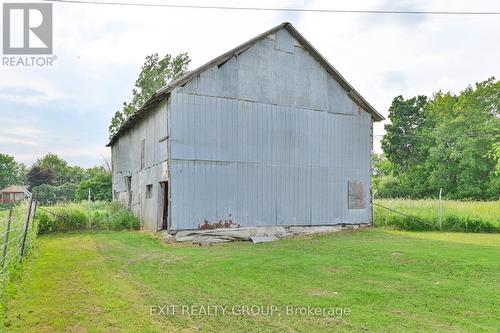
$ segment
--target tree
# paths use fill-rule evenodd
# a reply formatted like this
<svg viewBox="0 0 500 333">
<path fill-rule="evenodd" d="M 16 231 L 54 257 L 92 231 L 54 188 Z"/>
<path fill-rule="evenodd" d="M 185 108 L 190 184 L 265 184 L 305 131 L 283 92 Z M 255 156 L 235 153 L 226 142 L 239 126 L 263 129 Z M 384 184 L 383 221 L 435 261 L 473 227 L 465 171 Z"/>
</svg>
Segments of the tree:
<svg viewBox="0 0 500 333">
<path fill-rule="evenodd" d="M 494 189 L 489 186 L 498 186 L 499 182 L 494 180 L 499 176 L 495 172 L 497 161 L 491 154 L 500 136 L 500 83 L 491 78 L 483 82 L 477 83 L 474 88 L 469 86 L 457 96 L 452 99 L 446 94 L 437 94 L 432 102 L 430 107 L 432 116 L 435 120 L 435 125 L 432 130 L 434 137 L 434 144 L 429 149 L 429 156 L 427 162 L 430 172 L 430 181 L 435 191 L 442 187 L 449 198 L 462 199 L 496 199 L 500 194 L 498 189 Z"/>
<path fill-rule="evenodd" d="M 173 57 L 169 53 L 160 59 L 157 53 L 147 56 L 143 65 L 139 76 L 135 83 L 135 87 L 132 91 L 132 99 L 129 103 L 124 101 L 122 111 L 117 111 L 112 118 L 109 130 L 110 138 L 117 133 L 119 129 L 128 119 L 131 116 L 140 109 L 155 92 L 170 82 L 185 74 L 190 63 L 190 59 L 186 52 Z"/>
<path fill-rule="evenodd" d="M 401 195 L 416 197 L 435 197 L 441 188 L 448 199 L 498 199 L 500 195 L 499 159 L 500 141 L 500 82 L 491 78 L 483 82 L 478 83 L 473 87 L 469 86 L 458 95 L 439 92 L 430 99 L 420 96 L 407 100 L 399 96 L 394 99 L 390 109 L 390 118 L 392 123 L 386 126 L 387 133 L 382 142 L 384 152 L 393 167 L 392 179 L 375 179 L 374 185 L 387 188 L 385 192 L 388 196 Z"/>
<path fill-rule="evenodd" d="M 38 159 L 35 165 L 42 169 L 51 171 L 54 178 L 53 184 L 59 186 L 68 183 L 78 184 L 85 176 L 85 171 L 81 167 L 75 166 L 69 166 L 68 163 L 57 155 L 52 153 L 48 153 L 40 159 Z"/>
<path fill-rule="evenodd" d="M 48 169 L 41 168 L 40 166 L 36 165 L 34 165 L 29 171 L 27 175 L 28 184 L 30 189 L 44 184 L 53 185 L 55 181 L 54 178 L 54 174 L 53 176 L 52 170 Z"/>
<path fill-rule="evenodd" d="M 112 177 L 111 172 L 107 171 L 102 167 L 95 167 L 87 170 L 89 178 L 81 181 L 78 185 L 75 192 L 75 196 L 76 200 L 86 200 L 88 197 L 88 190 L 91 189 L 91 196 L 93 200 L 112 201 Z"/>
<path fill-rule="evenodd" d="M 389 109 L 389 118 L 391 123 L 385 125 L 386 134 L 382 140 L 382 146 L 384 153 L 387 158 L 393 165 L 396 173 L 407 171 L 413 165 L 422 161 L 425 156 L 426 145 L 427 141 L 426 134 L 424 128 L 427 112 L 427 97 L 422 95 L 406 100 L 401 96 L 395 97 Z"/>
<path fill-rule="evenodd" d="M 71 201 L 75 198 L 75 193 L 76 185 L 68 183 L 60 186 L 56 186 L 47 184 L 43 184 L 36 187 L 32 188 L 32 192 L 37 200 L 45 204 L 54 204 L 63 201 Z"/>
<path fill-rule="evenodd" d="M 15 161 L 14 157 L 9 155 L 0 153 L 0 189 L 13 185 L 19 185 L 24 184 L 25 180 L 25 166 L 22 164 Z"/>
</svg>

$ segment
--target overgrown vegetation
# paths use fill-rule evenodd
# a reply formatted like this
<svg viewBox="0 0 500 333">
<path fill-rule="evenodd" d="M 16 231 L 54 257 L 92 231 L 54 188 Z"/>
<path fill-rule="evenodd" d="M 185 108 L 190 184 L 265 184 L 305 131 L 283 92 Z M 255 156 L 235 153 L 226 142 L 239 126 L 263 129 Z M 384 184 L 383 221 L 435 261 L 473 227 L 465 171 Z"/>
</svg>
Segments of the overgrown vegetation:
<svg viewBox="0 0 500 333">
<path fill-rule="evenodd" d="M 386 200 L 376 200 L 376 204 L 389 208 L 408 216 L 405 216 L 376 205 L 375 208 L 375 226 L 379 227 L 384 226 L 388 226 L 403 230 L 420 231 L 431 231 L 440 230 L 439 219 L 439 202 L 436 200 L 419 200 L 390 199 Z M 445 200 L 443 203 L 442 231 L 467 232 L 500 232 L 500 201 L 482 202 L 471 202 L 451 201 Z"/>
<path fill-rule="evenodd" d="M 39 234 L 44 234 L 60 232 L 68 232 L 89 230 L 88 207 L 88 202 L 72 202 L 60 204 L 56 206 L 45 207 L 46 210 L 40 209 L 37 212 L 36 219 L 38 223 Z M 137 230 L 140 226 L 140 220 L 128 210 L 124 210 L 124 206 L 117 202 L 108 202 L 99 201 L 91 203 L 91 213 L 90 230 Z"/>
<path fill-rule="evenodd" d="M 20 264 L 21 258 L 25 258 L 30 255 L 34 247 L 34 243 L 37 233 L 37 224 L 30 220 L 29 229 L 25 229 L 29 205 L 26 201 L 20 204 L 12 205 L 12 211 L 10 227 L 8 225 L 8 220 L 9 212 L 6 210 L 0 211 L 0 318 L 4 312 L 5 301 L 9 295 L 8 285 L 10 281 L 18 276 L 20 272 Z M 26 238 L 24 238 L 24 231 L 26 231 Z"/>
<path fill-rule="evenodd" d="M 377 196 L 384 198 L 408 197 L 415 198 L 435 198 L 442 187 L 445 198 L 464 200 L 499 200 L 500 193 L 500 81 L 491 78 L 483 82 L 478 83 L 473 87 L 468 87 L 458 95 L 449 93 L 438 92 L 431 98 L 420 96 L 408 99 L 399 96 L 394 99 L 389 110 L 390 123 L 385 126 L 386 134 L 382 140 L 383 156 L 374 156 L 374 187 L 377 191 Z"/>
</svg>

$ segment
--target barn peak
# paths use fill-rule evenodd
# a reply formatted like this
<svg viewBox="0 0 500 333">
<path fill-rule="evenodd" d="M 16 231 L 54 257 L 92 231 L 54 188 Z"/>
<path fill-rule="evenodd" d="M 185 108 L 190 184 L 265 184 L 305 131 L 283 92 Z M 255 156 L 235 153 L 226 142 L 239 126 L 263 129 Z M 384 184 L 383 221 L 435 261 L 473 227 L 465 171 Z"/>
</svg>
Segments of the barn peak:
<svg viewBox="0 0 500 333">
<path fill-rule="evenodd" d="M 173 89 L 186 84 L 203 72 L 215 66 L 221 66 L 232 58 L 241 54 L 261 40 L 282 30 L 288 31 L 313 58 L 337 81 L 347 94 L 357 105 L 370 114 L 374 121 L 381 121 L 385 118 L 373 108 L 324 57 L 314 48 L 310 42 L 305 39 L 291 23 L 285 21 L 279 25 L 257 36 L 238 46 L 215 58 L 194 70 L 190 71 L 183 76 L 163 87 L 154 93 L 141 109 L 139 110 L 126 121 L 115 135 L 111 139 L 107 146 L 112 146 L 120 136 L 142 119 L 146 113 L 152 109 L 168 96 Z"/>
</svg>

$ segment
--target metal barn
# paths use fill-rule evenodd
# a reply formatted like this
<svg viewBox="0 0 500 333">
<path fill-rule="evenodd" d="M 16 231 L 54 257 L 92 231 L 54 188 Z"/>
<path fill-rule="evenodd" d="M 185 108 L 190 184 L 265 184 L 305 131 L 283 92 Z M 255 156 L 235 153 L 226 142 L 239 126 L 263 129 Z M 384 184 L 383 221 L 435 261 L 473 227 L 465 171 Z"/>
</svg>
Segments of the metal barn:
<svg viewBox="0 0 500 333">
<path fill-rule="evenodd" d="M 166 229 L 170 232 L 197 229 L 221 223 L 226 226 L 298 226 L 370 223 L 372 217 L 371 198 L 371 175 L 372 123 L 384 119 L 314 48 L 290 23 L 283 23 L 222 55 L 156 92 L 140 111 L 131 117 L 111 140 L 114 199 L 124 201 L 140 217 L 144 228 L 154 231 Z"/>
</svg>

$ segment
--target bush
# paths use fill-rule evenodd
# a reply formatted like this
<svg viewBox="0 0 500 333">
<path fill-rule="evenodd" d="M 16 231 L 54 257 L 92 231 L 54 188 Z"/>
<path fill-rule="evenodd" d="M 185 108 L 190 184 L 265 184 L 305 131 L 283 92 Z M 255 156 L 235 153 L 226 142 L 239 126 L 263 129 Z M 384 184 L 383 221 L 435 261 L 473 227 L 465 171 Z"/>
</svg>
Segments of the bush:
<svg viewBox="0 0 500 333">
<path fill-rule="evenodd" d="M 72 184 L 65 184 L 58 186 L 46 184 L 45 184 L 32 188 L 32 192 L 37 200 L 45 205 L 50 204 L 56 204 L 59 202 L 66 202 L 74 200 L 76 185 Z"/>
<path fill-rule="evenodd" d="M 112 177 L 111 172 L 105 170 L 101 168 L 93 171 L 91 178 L 82 180 L 76 188 L 75 195 L 76 200 L 84 200 L 88 198 L 88 192 L 90 188 L 92 200 L 111 201 L 112 199 Z"/>
<path fill-rule="evenodd" d="M 70 203 L 45 208 L 51 212 L 49 213 L 41 209 L 37 210 L 36 218 L 38 223 L 39 230 L 39 234 L 44 234 L 56 232 L 67 232 L 88 230 L 88 207 L 86 202 Z M 140 228 L 140 220 L 128 210 L 123 210 L 124 207 L 118 203 L 95 202 L 91 204 L 91 220 L 92 230 L 121 230 L 132 229 L 136 230 Z"/>
</svg>

